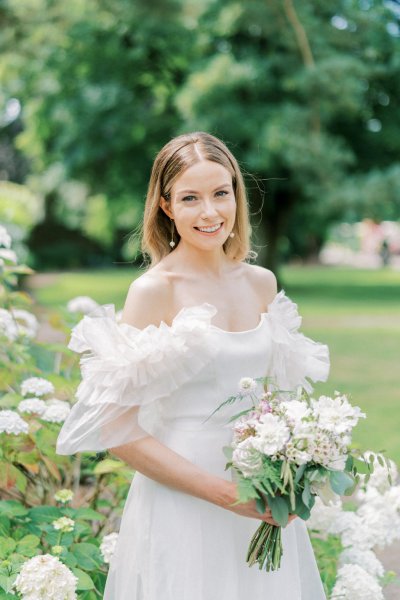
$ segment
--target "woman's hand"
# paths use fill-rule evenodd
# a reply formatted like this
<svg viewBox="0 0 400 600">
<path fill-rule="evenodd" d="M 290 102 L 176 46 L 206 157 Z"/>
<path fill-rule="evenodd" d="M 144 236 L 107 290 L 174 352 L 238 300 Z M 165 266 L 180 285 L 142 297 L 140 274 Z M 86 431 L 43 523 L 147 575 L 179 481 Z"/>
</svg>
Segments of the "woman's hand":
<svg viewBox="0 0 400 600">
<path fill-rule="evenodd" d="M 260 514 L 256 506 L 256 501 L 252 500 L 232 506 L 232 503 L 236 502 L 238 498 L 237 484 L 233 482 L 231 484 L 231 497 L 223 507 L 237 514 L 263 521 L 276 526 L 280 525 L 273 519 L 271 511 L 266 503 L 266 509 L 264 513 Z M 288 524 L 298 516 L 294 514 L 289 514 Z"/>
</svg>

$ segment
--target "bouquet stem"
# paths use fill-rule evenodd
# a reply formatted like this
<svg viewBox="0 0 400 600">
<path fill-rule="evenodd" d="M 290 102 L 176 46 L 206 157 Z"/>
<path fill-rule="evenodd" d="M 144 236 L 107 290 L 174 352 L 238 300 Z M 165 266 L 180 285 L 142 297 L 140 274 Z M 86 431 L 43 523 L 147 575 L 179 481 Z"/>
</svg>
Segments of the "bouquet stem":
<svg viewBox="0 0 400 600">
<path fill-rule="evenodd" d="M 258 562 L 260 571 L 264 566 L 266 571 L 274 571 L 279 569 L 283 552 L 281 533 L 281 527 L 264 522 L 262 522 L 251 539 L 247 554 L 247 563 L 251 566 Z"/>
</svg>

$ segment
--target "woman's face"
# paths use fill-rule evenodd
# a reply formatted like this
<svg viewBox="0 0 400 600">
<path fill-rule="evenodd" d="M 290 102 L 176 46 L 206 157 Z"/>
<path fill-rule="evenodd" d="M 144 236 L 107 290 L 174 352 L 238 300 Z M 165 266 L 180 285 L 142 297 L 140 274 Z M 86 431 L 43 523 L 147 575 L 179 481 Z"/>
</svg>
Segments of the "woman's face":
<svg viewBox="0 0 400 600">
<path fill-rule="evenodd" d="M 234 226 L 236 214 L 236 202 L 232 182 L 232 177 L 229 171 L 221 165 L 212 161 L 203 160 L 185 170 L 176 180 L 171 189 L 171 199 L 169 203 L 161 197 L 160 205 L 169 217 L 173 219 L 177 230 L 183 240 L 199 248 L 208 250 L 221 247 L 228 237 Z"/>
</svg>

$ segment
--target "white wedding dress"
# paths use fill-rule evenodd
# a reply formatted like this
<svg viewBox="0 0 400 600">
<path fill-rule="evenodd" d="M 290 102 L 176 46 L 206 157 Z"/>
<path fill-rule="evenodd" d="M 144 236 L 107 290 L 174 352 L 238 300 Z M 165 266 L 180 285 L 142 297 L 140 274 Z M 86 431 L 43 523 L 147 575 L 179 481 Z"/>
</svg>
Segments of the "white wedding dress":
<svg viewBox="0 0 400 600">
<path fill-rule="evenodd" d="M 193 463 L 222 478 L 231 479 L 231 472 L 224 470 L 226 462 L 222 447 L 230 443 L 232 426 L 227 424 L 229 417 L 246 407 L 245 401 L 221 408 L 211 419 L 205 420 L 225 399 L 236 394 L 239 378 L 246 376 L 254 378 L 271 375 L 280 389 L 293 390 L 300 384 L 312 392 L 310 381 L 326 381 L 329 371 L 329 352 L 327 346 L 311 340 L 298 331 L 302 321 L 296 306 L 282 290 L 274 299 L 254 329 L 238 332 L 227 332 L 211 323 L 218 309 L 207 303 L 181 309 L 170 327 L 163 323 L 140 330 L 130 325 L 116 323 L 113 305 L 106 305 L 85 316 L 73 330 L 70 346 L 75 351 L 85 353 L 81 362 L 82 380 L 77 393 L 78 400 L 62 428 L 57 443 L 58 454 L 104 450 L 150 434 Z M 111 562 L 103 600 L 291 600 L 326 600 L 305 522 L 297 518 L 282 530 L 283 554 L 280 570 L 270 573 L 247 565 L 245 557 L 250 540 L 260 522 L 254 519 L 241 516 L 210 503 L 156 482 L 137 472 L 134 476 L 124 508 L 116 550 Z"/>
</svg>

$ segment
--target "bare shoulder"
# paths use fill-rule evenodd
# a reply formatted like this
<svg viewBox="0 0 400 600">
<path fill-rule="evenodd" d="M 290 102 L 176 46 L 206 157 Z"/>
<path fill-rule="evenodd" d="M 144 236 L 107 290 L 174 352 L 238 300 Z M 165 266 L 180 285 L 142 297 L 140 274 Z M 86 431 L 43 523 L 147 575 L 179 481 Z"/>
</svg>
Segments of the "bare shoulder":
<svg viewBox="0 0 400 600">
<path fill-rule="evenodd" d="M 270 270 L 264 267 L 258 265 L 254 265 L 246 263 L 247 273 L 256 291 L 259 293 L 263 303 L 270 304 L 277 294 L 277 280 L 275 274 Z"/>
<path fill-rule="evenodd" d="M 124 307 L 121 321 L 129 324 L 141 329 L 151 324 L 158 326 L 161 321 L 167 321 L 169 317 L 168 313 L 172 292 L 169 278 L 162 271 L 156 270 L 157 271 L 149 270 L 142 274 L 130 284 Z"/>
</svg>

